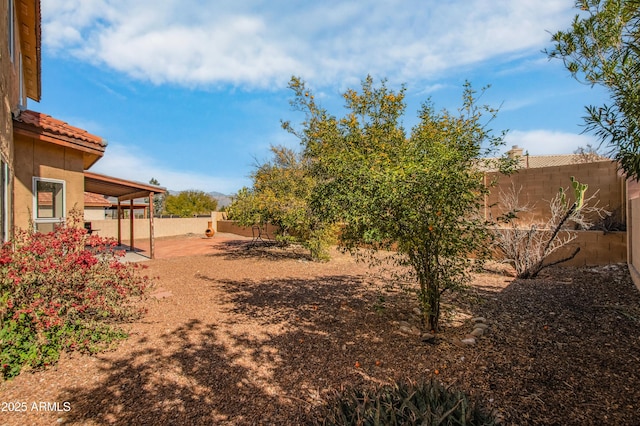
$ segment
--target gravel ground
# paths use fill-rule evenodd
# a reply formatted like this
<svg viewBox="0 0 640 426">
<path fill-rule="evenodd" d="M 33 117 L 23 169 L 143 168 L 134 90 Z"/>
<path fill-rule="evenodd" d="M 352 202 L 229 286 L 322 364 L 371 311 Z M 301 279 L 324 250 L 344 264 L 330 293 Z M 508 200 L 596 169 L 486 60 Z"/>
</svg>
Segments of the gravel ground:
<svg viewBox="0 0 640 426">
<path fill-rule="evenodd" d="M 412 311 L 416 303 L 404 292 L 391 289 L 369 273 L 368 268 L 337 252 L 329 263 L 310 263 L 301 251 L 272 248 L 247 248 L 247 241 L 226 241 L 224 249 L 211 254 L 149 261 L 147 274 L 158 276 L 154 298 L 147 301 L 149 311 L 142 321 L 126 325 L 131 336 L 113 351 L 93 356 L 65 354 L 56 366 L 44 371 L 28 372 L 0 385 L 0 425 L 103 424 L 136 425 L 245 425 L 268 424 L 291 425 L 313 423 L 327 394 L 343 386 L 380 384 L 402 379 L 420 380 L 435 377 L 444 383 L 467 392 L 510 424 L 640 425 L 640 294 L 630 281 L 625 265 L 595 268 L 552 268 L 536 280 L 522 281 L 500 273 L 478 274 L 468 297 L 447 298 L 450 313 L 443 330 L 432 344 L 400 331 L 403 321 L 418 325 Z M 471 317 L 485 316 L 489 329 L 472 347 L 455 344 L 473 329 Z"/>
</svg>

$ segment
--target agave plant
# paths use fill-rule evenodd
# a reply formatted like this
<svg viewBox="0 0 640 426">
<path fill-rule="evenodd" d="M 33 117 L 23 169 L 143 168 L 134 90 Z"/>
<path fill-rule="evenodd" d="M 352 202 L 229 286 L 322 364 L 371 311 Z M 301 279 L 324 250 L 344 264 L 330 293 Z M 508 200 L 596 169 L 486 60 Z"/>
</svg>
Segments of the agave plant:
<svg viewBox="0 0 640 426">
<path fill-rule="evenodd" d="M 348 388 L 334 394 L 325 407 L 325 415 L 318 423 L 324 425 L 442 425 L 495 425 L 497 421 L 493 415 L 484 411 L 476 404 L 470 401 L 464 393 L 447 388 L 437 381 L 418 383 L 404 382 L 373 388 Z"/>
</svg>

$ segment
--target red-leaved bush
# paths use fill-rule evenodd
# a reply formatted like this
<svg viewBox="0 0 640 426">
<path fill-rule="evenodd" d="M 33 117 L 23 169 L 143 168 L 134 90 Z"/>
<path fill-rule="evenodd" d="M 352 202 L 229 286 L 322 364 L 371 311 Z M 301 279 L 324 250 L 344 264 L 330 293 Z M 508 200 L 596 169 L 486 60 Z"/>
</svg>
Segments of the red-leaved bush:
<svg viewBox="0 0 640 426">
<path fill-rule="evenodd" d="M 107 347 L 115 340 L 127 336 L 116 324 L 139 318 L 145 311 L 138 302 L 148 293 L 152 280 L 140 273 L 141 265 L 119 261 L 124 252 L 114 250 L 115 241 L 88 234 L 81 224 L 81 213 L 73 211 L 66 225 L 58 227 L 51 233 L 18 230 L 13 240 L 0 247 L 0 371 L 5 378 L 17 375 L 23 367 L 41 367 L 55 362 L 62 350 L 77 350 L 87 352 L 95 352 Z"/>
</svg>

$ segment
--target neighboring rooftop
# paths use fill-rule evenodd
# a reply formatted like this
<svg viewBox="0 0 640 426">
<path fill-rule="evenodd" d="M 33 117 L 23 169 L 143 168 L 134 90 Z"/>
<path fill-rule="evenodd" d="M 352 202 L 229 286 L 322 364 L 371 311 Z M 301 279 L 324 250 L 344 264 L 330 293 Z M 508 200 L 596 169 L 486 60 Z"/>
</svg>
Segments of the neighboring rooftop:
<svg viewBox="0 0 640 426">
<path fill-rule="evenodd" d="M 586 163 L 606 161 L 612 161 L 611 159 L 595 154 L 586 153 L 584 154 L 571 154 L 549 155 L 532 156 L 527 153 L 517 145 L 515 145 L 506 153 L 508 157 L 515 159 L 519 159 L 519 164 L 520 168 L 538 168 L 560 166 L 581 163 Z"/>
<path fill-rule="evenodd" d="M 84 203 L 85 207 L 111 207 L 112 203 L 104 196 L 102 195 L 89 192 L 84 192 Z"/>
</svg>

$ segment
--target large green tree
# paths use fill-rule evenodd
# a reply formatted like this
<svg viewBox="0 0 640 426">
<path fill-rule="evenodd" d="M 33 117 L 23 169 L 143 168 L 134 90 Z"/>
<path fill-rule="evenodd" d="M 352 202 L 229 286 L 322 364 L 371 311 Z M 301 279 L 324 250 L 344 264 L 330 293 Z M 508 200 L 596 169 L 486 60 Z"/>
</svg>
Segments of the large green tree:
<svg viewBox="0 0 640 426">
<path fill-rule="evenodd" d="M 475 93 L 469 84 L 465 85 L 463 103 L 458 113 L 435 110 L 430 102 L 425 103 L 419 113 L 419 122 L 408 135 L 401 122 L 405 110 L 404 87 L 397 91 L 391 90 L 384 81 L 377 87 L 370 76 L 364 80 L 360 91 L 349 90 L 344 93 L 346 113 L 341 119 L 333 116 L 317 104 L 313 96 L 299 78 L 293 78 L 289 85 L 296 95 L 291 104 L 307 114 L 300 130 L 288 123 L 282 125 L 300 138 L 315 184 L 311 199 L 311 205 L 315 215 L 331 223 L 342 224 L 341 244 L 354 252 L 361 253 L 363 247 L 373 250 L 373 260 L 379 250 L 393 250 L 395 260 L 407 271 L 401 278 L 414 286 L 425 321 L 430 330 L 438 330 L 441 296 L 445 291 L 461 289 L 469 281 L 473 255 L 479 262 L 486 257 L 489 233 L 481 213 L 482 200 L 487 191 L 481 170 L 482 156 L 493 151 L 502 144 L 502 135 L 494 138 L 486 125 L 497 111 L 476 104 Z"/>
<path fill-rule="evenodd" d="M 276 238 L 283 243 L 297 242 L 309 249 L 312 258 L 319 260 L 327 259 L 329 245 L 332 241 L 333 230 L 311 211 L 310 200 L 316 183 L 311 175 L 308 162 L 300 153 L 282 146 L 271 146 L 272 159 L 257 166 L 252 175 L 253 187 L 240 189 L 228 211 L 230 218 L 245 226 L 260 225 L 269 223 L 277 227 Z"/>
<path fill-rule="evenodd" d="M 631 178 L 640 179 L 640 44 L 639 40 L 640 0 L 578 0 L 575 4 L 581 11 L 574 19 L 569 30 L 556 32 L 552 38 L 555 46 L 546 52 L 551 58 L 561 58 L 569 71 L 577 80 L 590 85 L 598 85 L 607 89 L 610 95 L 611 103 L 600 106 L 587 106 L 585 120 L 587 131 L 593 131 L 607 148 L 611 157 L 618 161 L 622 170 Z"/>
<path fill-rule="evenodd" d="M 194 190 L 185 190 L 175 195 L 171 194 L 167 195 L 165 199 L 165 205 L 166 213 L 170 215 L 176 215 L 180 217 L 189 217 L 200 214 L 208 214 L 217 209 L 217 200 L 210 195 L 202 191 Z"/>
</svg>

